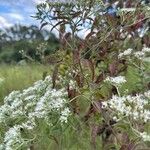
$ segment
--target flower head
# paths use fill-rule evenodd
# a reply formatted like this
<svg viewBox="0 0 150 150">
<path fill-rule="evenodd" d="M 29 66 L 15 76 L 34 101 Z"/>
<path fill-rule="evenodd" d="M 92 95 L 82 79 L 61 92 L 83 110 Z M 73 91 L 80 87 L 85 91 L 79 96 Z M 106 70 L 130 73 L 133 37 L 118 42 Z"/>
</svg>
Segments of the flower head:
<svg viewBox="0 0 150 150">
<path fill-rule="evenodd" d="M 129 48 L 128 49 L 118 55 L 119 58 L 122 58 L 124 56 L 128 56 L 132 53 L 133 49 Z"/>
<path fill-rule="evenodd" d="M 105 80 L 105 82 L 109 82 L 114 85 L 117 86 L 118 86 L 126 82 L 126 80 L 124 76 L 118 76 L 116 77 L 107 77 Z"/>
</svg>

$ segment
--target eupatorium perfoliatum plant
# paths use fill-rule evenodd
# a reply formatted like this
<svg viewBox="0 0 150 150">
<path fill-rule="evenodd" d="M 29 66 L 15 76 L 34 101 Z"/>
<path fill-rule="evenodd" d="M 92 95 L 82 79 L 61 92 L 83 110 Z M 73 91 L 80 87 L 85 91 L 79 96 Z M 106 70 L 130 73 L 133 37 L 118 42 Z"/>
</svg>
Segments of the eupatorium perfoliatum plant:
<svg viewBox="0 0 150 150">
<path fill-rule="evenodd" d="M 52 88 L 52 80 L 50 76 L 47 76 L 44 81 L 40 80 L 33 84 L 34 85 L 22 91 L 14 91 L 7 96 L 4 100 L 4 104 L 0 107 L 0 121 L 1 131 L 3 131 L 1 134 L 1 142 L 0 149 L 11 150 L 9 149 L 16 150 L 14 149 L 30 148 L 32 142 L 33 142 L 39 138 L 39 134 L 42 126 L 41 127 L 41 122 L 45 124 L 49 129 L 49 134 L 53 129 L 54 131 L 53 126 L 57 127 L 62 126 L 66 123 L 71 113 L 69 108 L 67 105 L 68 101 L 66 89 L 64 88 L 58 88 L 56 89 Z M 36 133 L 35 130 L 40 130 Z"/>
<path fill-rule="evenodd" d="M 1 138 L 2 145 L 2 149 L 19 149 L 23 148 L 38 149 L 38 146 L 43 149 L 41 141 L 56 141 L 45 149 L 78 149 L 101 149 L 108 150 L 112 149 L 127 150 L 150 149 L 150 31 L 149 27 L 150 21 L 150 2 L 145 0 L 125 1 L 80 0 L 76 1 L 47 1 L 37 6 L 37 12 L 34 17 L 41 21 L 41 28 L 49 25 L 52 31 L 55 31 L 59 38 L 60 44 L 60 49 L 53 55 L 56 60 L 53 64 L 53 70 L 51 77 L 47 77 L 44 81 L 40 81 L 34 84 L 34 86 L 21 92 L 14 92 L 4 99 L 4 103 L 1 107 L 0 116 L 0 120 L 2 128 Z M 38 129 L 41 135 L 45 135 L 44 138 L 38 134 Z"/>
</svg>

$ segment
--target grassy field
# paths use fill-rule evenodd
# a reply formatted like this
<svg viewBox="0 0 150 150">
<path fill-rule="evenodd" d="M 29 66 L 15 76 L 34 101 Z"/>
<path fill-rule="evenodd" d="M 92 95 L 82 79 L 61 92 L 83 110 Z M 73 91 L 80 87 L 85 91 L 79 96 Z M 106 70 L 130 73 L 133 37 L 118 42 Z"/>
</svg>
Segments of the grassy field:
<svg viewBox="0 0 150 150">
<path fill-rule="evenodd" d="M 20 90 L 25 88 L 31 85 L 36 81 L 40 79 L 42 79 L 43 73 L 47 72 L 48 74 L 50 71 L 50 70 L 48 66 L 39 65 L 35 65 L 36 64 L 32 65 L 18 66 L 4 65 L 0 65 L 0 78 L 3 78 L 4 80 L 0 87 L 0 102 L 2 101 L 4 97 L 10 93 L 11 91 L 16 90 Z"/>
<path fill-rule="evenodd" d="M 0 65 L 0 78 L 4 79 L 4 80 L 0 87 L 0 101 L 1 103 L 4 98 L 4 97 L 14 90 L 21 90 L 28 87 L 34 83 L 36 81 L 43 78 L 43 74 L 50 74 L 51 67 L 47 65 L 47 66 L 36 64 L 31 64 L 29 65 L 20 66 L 18 65 Z M 133 91 L 138 89 L 140 90 L 144 87 L 140 87 L 141 85 L 138 87 L 138 81 L 140 84 L 141 80 L 140 82 L 141 79 L 137 70 L 133 67 L 129 67 L 126 75 L 128 83 L 124 84 L 123 89 L 128 89 L 129 91 Z M 147 66 L 147 74 L 149 74 L 150 66 L 148 63 Z M 146 80 L 145 82 L 147 82 Z"/>
</svg>

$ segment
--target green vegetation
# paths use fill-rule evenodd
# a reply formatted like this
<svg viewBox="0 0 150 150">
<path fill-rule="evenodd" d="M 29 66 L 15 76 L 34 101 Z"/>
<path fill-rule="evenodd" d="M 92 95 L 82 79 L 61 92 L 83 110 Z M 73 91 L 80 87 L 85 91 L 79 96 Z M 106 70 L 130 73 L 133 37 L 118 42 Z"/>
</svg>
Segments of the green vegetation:
<svg viewBox="0 0 150 150">
<path fill-rule="evenodd" d="M 12 27 L 4 30 L 0 30 L 0 63 L 16 63 L 24 59 L 28 61 L 42 61 L 40 57 L 41 52 L 42 54 L 42 55 L 46 56 L 53 53 L 57 50 L 59 46 L 59 42 L 55 35 L 52 33 L 46 30 L 38 30 L 40 29 L 36 26 L 30 25 L 32 26 L 15 25 Z M 45 46 L 40 52 L 39 50 L 40 44 L 41 46 L 44 42 Z M 27 58 L 28 56 L 28 60 Z"/>
<path fill-rule="evenodd" d="M 59 43 L 54 49 L 53 53 L 47 53 L 48 46 L 38 38 L 34 41 L 32 38 L 30 45 L 25 37 L 26 44 L 22 39 L 13 43 L 14 37 L 10 38 L 11 44 L 18 44 L 20 48 L 23 47 L 22 55 L 27 60 L 32 61 L 36 61 L 41 65 L 29 64 L 23 60 L 15 66 L 11 66 L 1 65 L 0 77 L 1 100 L 5 97 L 3 103 L 0 107 L 0 149 L 5 150 L 7 149 L 12 150 L 54 150 L 129 150 L 150 149 L 150 64 L 149 60 L 150 52 L 150 30 L 149 26 L 150 18 L 150 6 L 147 1 L 143 2 L 138 0 L 132 1 L 113 1 L 109 2 L 98 0 L 80 0 L 75 3 L 73 1 L 69 3 L 46 2 L 38 5 L 35 17 L 41 24 L 41 28 L 48 25 L 59 32 Z M 78 35 L 80 31 L 84 33 L 86 28 L 88 32 L 82 40 Z M 9 40 L 2 48 L 4 53 L 5 49 L 10 52 L 7 48 Z M 35 51 L 35 46 L 39 42 L 38 48 Z M 18 59 L 10 58 L 18 63 Z M 33 84 L 37 79 L 44 79 L 38 81 Z M 30 51 L 32 46 L 34 51 Z M 47 66 L 42 65 L 47 63 Z"/>
<path fill-rule="evenodd" d="M 36 81 L 43 78 L 43 74 L 48 73 L 50 73 L 50 66 L 39 65 L 35 64 L 30 64 L 28 65 L 21 66 L 7 65 L 0 65 L 0 78 L 3 78 L 4 80 L 0 88 L 0 101 L 2 101 L 4 97 L 10 93 L 11 91 L 16 90 L 20 90 L 26 88 L 30 86 Z"/>
</svg>

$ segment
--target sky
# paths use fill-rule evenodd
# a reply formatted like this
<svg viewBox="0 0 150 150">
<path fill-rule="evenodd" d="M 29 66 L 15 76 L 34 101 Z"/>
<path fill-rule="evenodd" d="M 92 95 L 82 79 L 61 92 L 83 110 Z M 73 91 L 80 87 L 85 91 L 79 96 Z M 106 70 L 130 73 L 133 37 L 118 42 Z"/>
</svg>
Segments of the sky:
<svg viewBox="0 0 150 150">
<path fill-rule="evenodd" d="M 21 24 L 25 25 L 38 24 L 38 21 L 37 21 L 30 16 L 35 15 L 36 9 L 36 5 L 42 2 L 44 2 L 44 0 L 0 0 L 0 29 L 2 28 L 6 28 L 11 26 L 15 24 Z"/>
<path fill-rule="evenodd" d="M 45 2 L 45 0 L 0 0 L 0 29 L 8 28 L 14 25 L 15 24 L 28 25 L 26 26 L 32 25 L 30 24 L 37 25 L 40 29 L 40 23 L 36 19 L 31 17 L 32 16 L 34 16 L 36 12 L 36 5 L 42 2 Z M 79 32 L 79 36 L 83 37 L 87 35 L 89 32 L 89 30 L 85 29 L 80 34 Z M 59 35 L 57 30 L 54 29 L 53 32 L 57 37 Z M 47 26 L 46 25 L 45 29 L 50 30 L 51 27 Z M 54 3 L 54 1 L 58 1 L 60 0 L 52 0 Z M 62 1 L 67 1 L 65 0 L 64 0 Z M 68 1 L 72 1 L 70 0 L 68 0 Z"/>
</svg>

